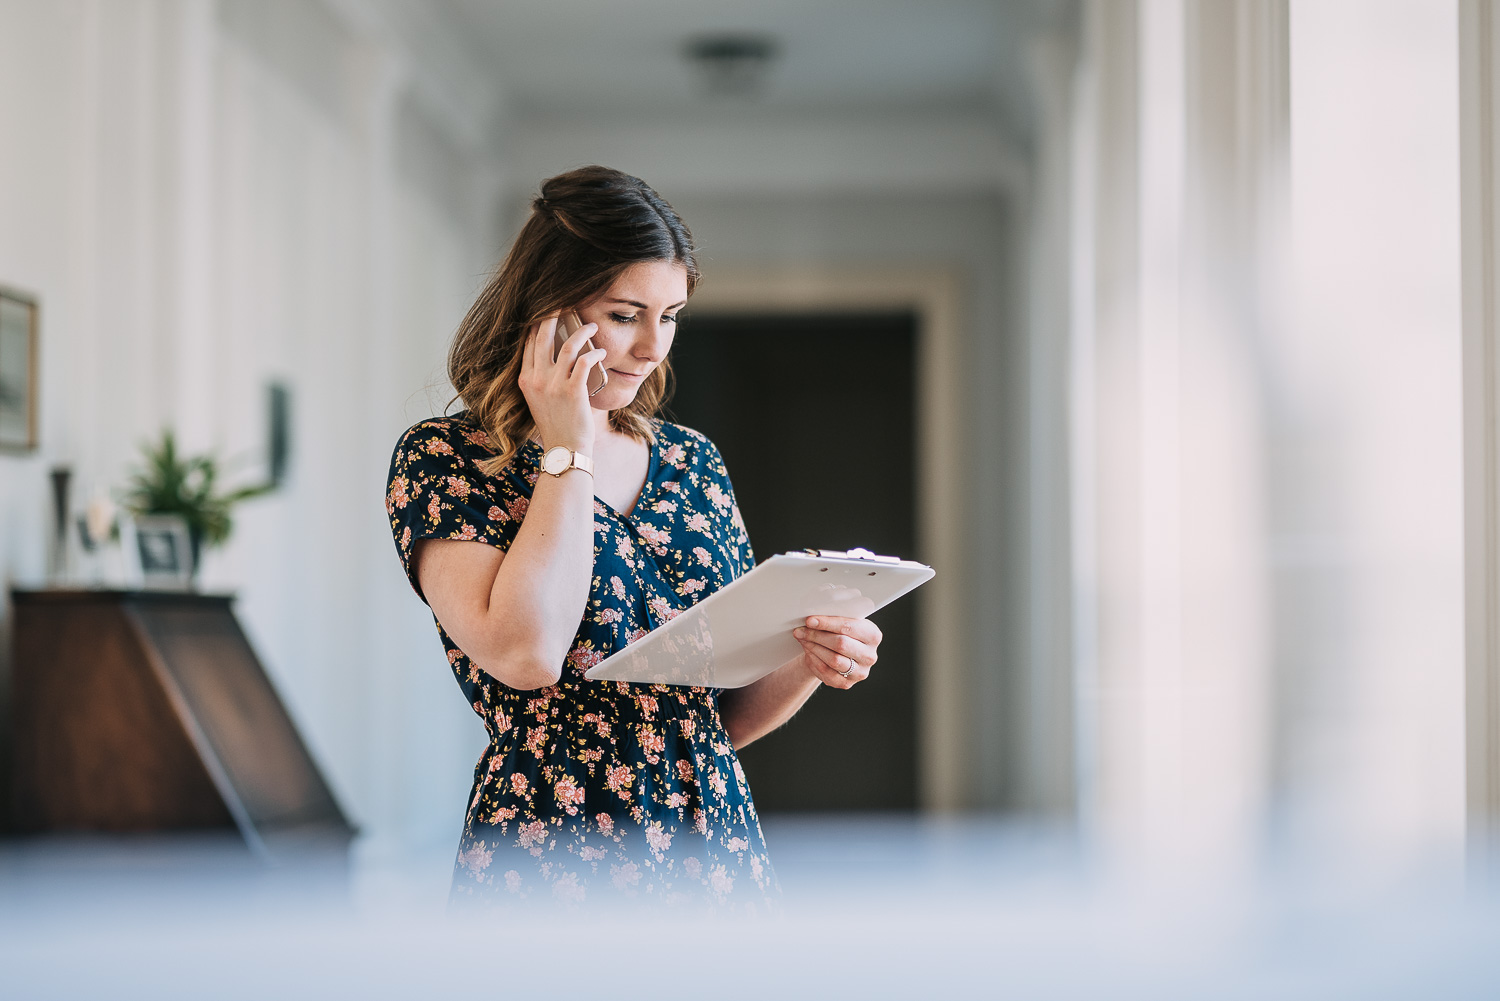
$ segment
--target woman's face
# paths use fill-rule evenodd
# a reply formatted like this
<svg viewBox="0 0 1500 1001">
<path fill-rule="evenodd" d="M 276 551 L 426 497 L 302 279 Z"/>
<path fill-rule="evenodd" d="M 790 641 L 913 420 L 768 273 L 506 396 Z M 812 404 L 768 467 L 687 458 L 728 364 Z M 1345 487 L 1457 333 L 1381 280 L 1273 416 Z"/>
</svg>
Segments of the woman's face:
<svg viewBox="0 0 1500 1001">
<path fill-rule="evenodd" d="M 682 264 L 661 261 L 633 264 L 601 297 L 577 309 L 584 322 L 599 324 L 592 338 L 595 346 L 608 352 L 602 363 L 608 372 L 608 383 L 590 400 L 594 409 L 614 411 L 630 404 L 644 380 L 666 357 L 676 332 L 676 316 L 687 300 L 687 273 Z"/>
</svg>

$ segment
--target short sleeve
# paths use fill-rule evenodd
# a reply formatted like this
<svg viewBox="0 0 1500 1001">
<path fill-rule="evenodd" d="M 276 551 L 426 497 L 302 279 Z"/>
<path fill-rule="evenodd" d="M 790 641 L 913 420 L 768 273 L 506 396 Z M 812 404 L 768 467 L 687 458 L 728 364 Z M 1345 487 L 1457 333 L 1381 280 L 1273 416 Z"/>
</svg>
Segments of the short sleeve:
<svg viewBox="0 0 1500 1001">
<path fill-rule="evenodd" d="M 755 560 L 750 538 L 733 490 L 732 482 L 722 456 L 712 441 L 704 438 L 703 443 L 706 477 L 707 481 L 705 491 L 713 504 L 727 512 L 727 524 L 725 528 L 726 548 L 733 558 L 733 578 L 737 578 L 753 569 Z"/>
<path fill-rule="evenodd" d="M 529 486 L 518 476 L 487 477 L 475 464 L 488 450 L 476 454 L 477 447 L 488 444 L 482 431 L 466 427 L 450 417 L 418 424 L 405 433 L 394 449 L 388 479 L 386 506 L 396 548 L 411 586 L 425 602 L 411 559 L 416 543 L 426 538 L 480 542 L 506 550 L 514 538 L 529 501 Z"/>
</svg>

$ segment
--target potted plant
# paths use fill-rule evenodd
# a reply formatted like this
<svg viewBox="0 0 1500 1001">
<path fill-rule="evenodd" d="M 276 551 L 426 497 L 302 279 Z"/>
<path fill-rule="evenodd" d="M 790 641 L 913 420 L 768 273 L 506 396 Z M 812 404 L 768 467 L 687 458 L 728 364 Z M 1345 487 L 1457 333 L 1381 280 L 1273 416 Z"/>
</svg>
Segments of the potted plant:
<svg viewBox="0 0 1500 1001">
<path fill-rule="evenodd" d="M 190 541 L 192 574 L 196 574 L 202 547 L 221 545 L 232 531 L 231 509 L 239 502 L 271 492 L 276 484 L 268 482 L 220 492 L 219 481 L 220 466 L 217 457 L 210 454 L 183 456 L 179 454 L 172 430 L 163 430 L 159 442 L 142 444 L 143 464 L 133 473 L 126 490 L 124 504 L 134 515 L 173 515 L 181 517 L 187 527 Z"/>
</svg>

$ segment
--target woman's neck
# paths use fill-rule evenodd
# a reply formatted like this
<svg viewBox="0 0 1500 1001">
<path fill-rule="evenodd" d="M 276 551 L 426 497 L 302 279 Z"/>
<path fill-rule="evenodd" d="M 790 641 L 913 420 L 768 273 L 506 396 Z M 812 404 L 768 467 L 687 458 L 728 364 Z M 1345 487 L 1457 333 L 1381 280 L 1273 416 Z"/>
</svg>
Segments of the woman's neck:
<svg viewBox="0 0 1500 1001">
<path fill-rule="evenodd" d="M 632 447 L 638 440 L 635 435 L 618 429 L 610 422 L 610 414 L 606 411 L 595 411 L 594 415 L 595 423 L 595 435 L 596 449 L 613 444 L 627 443 Z"/>
</svg>

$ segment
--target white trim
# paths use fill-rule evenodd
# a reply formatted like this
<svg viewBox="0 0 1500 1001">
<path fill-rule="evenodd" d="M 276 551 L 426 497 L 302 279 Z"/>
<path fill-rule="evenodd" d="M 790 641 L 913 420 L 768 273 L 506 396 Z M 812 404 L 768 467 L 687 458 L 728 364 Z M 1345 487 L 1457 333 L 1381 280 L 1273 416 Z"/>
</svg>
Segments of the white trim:
<svg viewBox="0 0 1500 1001">
<path fill-rule="evenodd" d="M 715 270 L 713 280 L 694 294 L 693 310 L 719 313 L 851 309 L 908 309 L 917 316 L 917 558 L 934 566 L 938 575 L 917 593 L 920 626 L 917 668 L 918 712 L 918 801 L 926 811 L 953 811 L 967 804 L 968 772 L 967 749 L 974 746 L 965 709 L 965 667 L 971 661 L 965 644 L 963 538 L 966 468 L 962 461 L 963 416 L 960 389 L 965 361 L 960 350 L 960 282 L 947 272 L 842 271 L 807 267 L 782 270 Z"/>
<path fill-rule="evenodd" d="M 591 162 L 606 163 L 644 178 L 674 202 L 691 195 L 820 193 L 825 194 L 913 192 L 927 194 L 1015 193 L 1026 187 L 1026 161 L 991 116 L 979 112 L 834 114 L 816 112 L 761 112 L 727 117 L 718 113 L 639 117 L 603 123 L 562 120 L 520 120 L 516 125 L 507 162 L 509 175 L 523 190 L 545 177 Z"/>
</svg>

